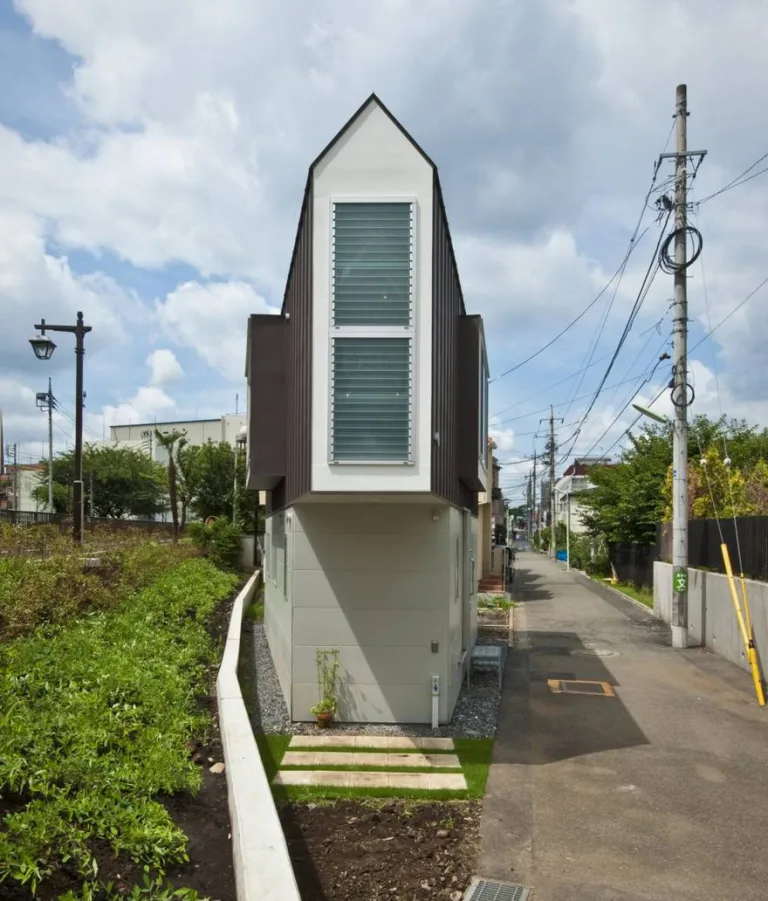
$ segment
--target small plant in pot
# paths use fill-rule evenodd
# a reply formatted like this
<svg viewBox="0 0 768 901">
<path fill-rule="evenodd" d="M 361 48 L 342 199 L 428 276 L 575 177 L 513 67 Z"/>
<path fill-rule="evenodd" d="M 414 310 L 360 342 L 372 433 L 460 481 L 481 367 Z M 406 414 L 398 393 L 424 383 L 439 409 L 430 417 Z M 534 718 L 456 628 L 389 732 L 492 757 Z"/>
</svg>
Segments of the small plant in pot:
<svg viewBox="0 0 768 901">
<path fill-rule="evenodd" d="M 332 722 L 337 710 L 337 696 L 339 665 L 339 649 L 326 650 L 318 649 L 316 658 L 318 678 L 319 702 L 311 708 L 310 712 L 316 717 L 318 724 L 321 728 L 327 728 Z"/>
</svg>

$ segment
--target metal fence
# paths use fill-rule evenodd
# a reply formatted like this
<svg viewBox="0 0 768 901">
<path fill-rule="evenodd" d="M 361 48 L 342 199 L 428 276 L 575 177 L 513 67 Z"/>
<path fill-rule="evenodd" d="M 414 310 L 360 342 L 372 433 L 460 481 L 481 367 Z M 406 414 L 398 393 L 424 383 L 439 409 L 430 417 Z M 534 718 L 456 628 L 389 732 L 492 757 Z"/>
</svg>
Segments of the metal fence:
<svg viewBox="0 0 768 901">
<path fill-rule="evenodd" d="M 688 554 L 690 566 L 712 570 L 721 573 L 725 572 L 721 550 L 722 542 L 727 545 L 733 569 L 737 573 L 743 572 L 747 577 L 761 581 L 768 581 L 768 516 L 758 516 L 733 519 L 721 519 L 719 525 L 717 520 L 704 519 L 690 520 L 688 526 Z M 659 559 L 668 563 L 672 563 L 672 523 L 662 523 L 659 527 Z M 739 548 L 741 552 L 741 566 L 739 560 Z"/>
<path fill-rule="evenodd" d="M 72 515 L 33 511 L 0 510 L 0 523 L 22 526 L 31 526 L 52 525 L 57 526 L 63 531 L 73 527 Z M 98 527 L 106 527 L 116 529 L 124 529 L 137 527 L 150 531 L 172 531 L 172 523 L 147 519 L 124 519 L 93 517 L 86 517 L 84 521 L 84 527 L 90 531 Z"/>
<path fill-rule="evenodd" d="M 640 587 L 653 588 L 653 562 L 658 559 L 658 545 L 620 544 L 610 544 L 609 549 L 609 555 L 611 563 L 620 581 L 636 585 Z"/>
</svg>

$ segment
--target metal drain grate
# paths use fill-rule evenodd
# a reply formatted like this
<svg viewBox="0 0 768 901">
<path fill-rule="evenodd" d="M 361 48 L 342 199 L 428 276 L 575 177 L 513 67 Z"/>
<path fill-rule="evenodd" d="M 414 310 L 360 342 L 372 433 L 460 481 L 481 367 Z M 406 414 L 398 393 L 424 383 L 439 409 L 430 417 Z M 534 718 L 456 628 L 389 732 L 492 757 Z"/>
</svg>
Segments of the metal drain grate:
<svg viewBox="0 0 768 901">
<path fill-rule="evenodd" d="M 548 684 L 550 691 L 554 693 L 576 694 L 602 696 L 607 697 L 615 697 L 615 693 L 612 686 L 607 682 L 588 680 L 569 680 L 549 679 Z"/>
<path fill-rule="evenodd" d="M 518 885 L 474 878 L 462 901 L 528 901 L 530 889 Z"/>
</svg>

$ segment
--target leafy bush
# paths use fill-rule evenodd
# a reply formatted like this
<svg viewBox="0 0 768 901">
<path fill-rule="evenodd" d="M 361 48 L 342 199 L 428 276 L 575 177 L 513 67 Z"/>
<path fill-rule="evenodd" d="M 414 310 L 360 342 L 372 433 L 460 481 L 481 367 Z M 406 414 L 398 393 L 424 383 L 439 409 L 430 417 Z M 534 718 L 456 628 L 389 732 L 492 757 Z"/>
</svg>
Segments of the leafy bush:
<svg viewBox="0 0 768 901">
<path fill-rule="evenodd" d="M 478 608 L 482 609 L 507 611 L 515 605 L 504 595 L 493 595 L 491 596 L 485 596 L 478 598 L 477 604 Z"/>
<path fill-rule="evenodd" d="M 190 522 L 186 528 L 186 533 L 196 547 L 201 549 L 204 553 L 218 568 L 229 571 L 237 570 L 242 546 L 242 530 L 239 526 L 219 517 L 208 525 L 198 522 Z"/>
<path fill-rule="evenodd" d="M 0 645 L 0 795 L 25 805 L 0 825 L 0 881 L 11 880 L 34 889 L 59 867 L 76 867 L 86 889 L 99 878 L 92 847 L 99 839 L 149 869 L 163 873 L 170 862 L 186 860 L 186 839 L 156 795 L 198 790 L 201 775 L 187 752 L 187 741 L 203 733 L 208 721 L 195 702 L 216 654 L 205 620 L 234 587 L 236 578 L 220 572 L 205 560 L 190 560 L 158 578 L 152 585 L 127 598 L 114 611 L 95 611 L 67 626 L 39 628 L 33 635 Z"/>
<path fill-rule="evenodd" d="M 130 533 L 112 534 L 99 532 L 89 535 L 82 548 L 75 549 L 69 536 L 62 536 L 56 528 L 47 527 L 32 529 L 3 525 L 0 529 L 0 547 L 4 552 L 0 557 L 0 641 L 11 639 L 28 633 L 40 625 L 63 624 L 84 613 L 111 609 L 130 592 L 148 585 L 160 575 L 196 553 L 193 548 L 147 540 L 142 534 Z"/>
</svg>

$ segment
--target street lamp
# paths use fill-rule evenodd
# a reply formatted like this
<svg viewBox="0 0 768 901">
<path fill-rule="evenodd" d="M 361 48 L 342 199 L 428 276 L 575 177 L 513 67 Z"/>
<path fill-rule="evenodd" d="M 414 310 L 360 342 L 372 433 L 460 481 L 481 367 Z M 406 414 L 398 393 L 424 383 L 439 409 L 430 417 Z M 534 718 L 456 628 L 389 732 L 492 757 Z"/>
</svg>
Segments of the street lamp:
<svg viewBox="0 0 768 901">
<path fill-rule="evenodd" d="M 83 506 L 83 487 L 82 464 L 83 438 L 83 364 L 85 335 L 93 329 L 89 326 L 84 325 L 82 312 L 77 312 L 77 325 L 50 325 L 43 320 L 33 327 L 41 333 L 29 339 L 36 357 L 41 360 L 50 360 L 57 345 L 46 335 L 46 331 L 68 332 L 74 334 L 76 339 L 76 387 L 75 410 L 75 450 L 73 492 L 73 538 L 78 545 L 82 540 L 84 511 Z"/>
</svg>

